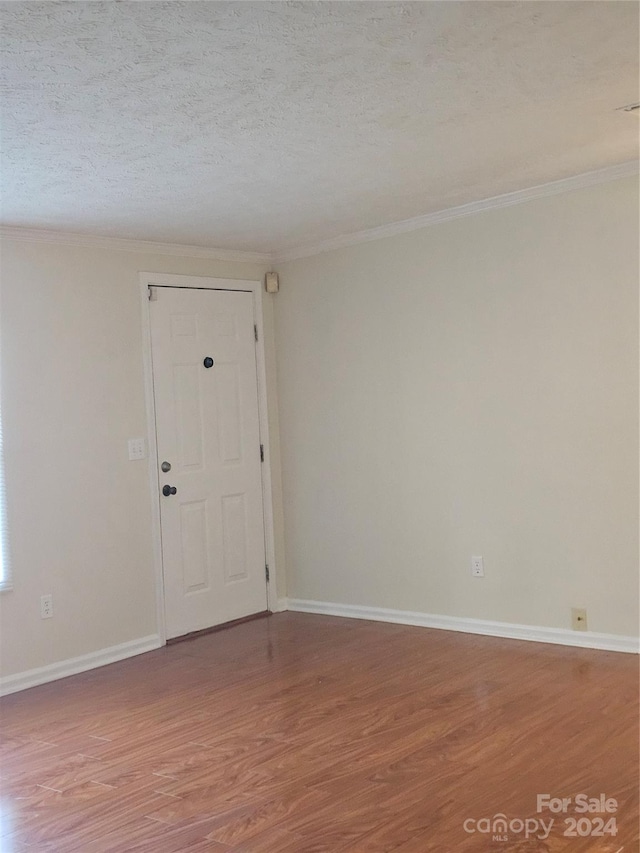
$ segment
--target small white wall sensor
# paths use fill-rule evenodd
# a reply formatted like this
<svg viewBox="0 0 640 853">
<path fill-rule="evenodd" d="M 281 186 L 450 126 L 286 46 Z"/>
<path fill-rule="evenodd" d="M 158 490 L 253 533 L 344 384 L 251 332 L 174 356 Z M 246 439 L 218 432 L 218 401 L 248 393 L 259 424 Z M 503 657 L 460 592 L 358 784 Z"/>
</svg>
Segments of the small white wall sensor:
<svg viewBox="0 0 640 853">
<path fill-rule="evenodd" d="M 278 293 L 279 289 L 279 280 L 278 273 L 274 272 L 267 272 L 265 278 L 265 288 L 267 293 Z"/>
</svg>

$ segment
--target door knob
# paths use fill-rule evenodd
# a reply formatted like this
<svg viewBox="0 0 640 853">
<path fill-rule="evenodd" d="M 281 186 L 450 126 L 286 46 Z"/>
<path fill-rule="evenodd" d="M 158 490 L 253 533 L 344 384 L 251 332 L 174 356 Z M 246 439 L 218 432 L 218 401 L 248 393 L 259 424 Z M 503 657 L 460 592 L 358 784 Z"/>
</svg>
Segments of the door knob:
<svg viewBox="0 0 640 853">
<path fill-rule="evenodd" d="M 164 485 L 162 491 L 163 495 L 166 497 L 171 495 L 175 495 L 177 492 L 177 488 L 168 485 Z"/>
</svg>

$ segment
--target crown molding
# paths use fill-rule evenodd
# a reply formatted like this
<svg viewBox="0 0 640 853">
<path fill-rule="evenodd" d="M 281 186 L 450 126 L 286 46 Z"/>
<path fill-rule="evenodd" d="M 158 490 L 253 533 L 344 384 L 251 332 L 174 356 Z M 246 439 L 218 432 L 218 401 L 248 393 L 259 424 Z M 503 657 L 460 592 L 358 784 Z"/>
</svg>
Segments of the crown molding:
<svg viewBox="0 0 640 853">
<path fill-rule="evenodd" d="M 272 254 L 266 253 L 168 243 L 136 240 L 40 229 L 36 229 L 8 226 L 0 226 L 0 237 L 26 242 L 58 244 L 82 247 L 108 249 L 114 251 L 119 251 L 168 255 L 234 262 L 262 263 L 272 263 Z"/>
<path fill-rule="evenodd" d="M 279 252 L 258 252 L 100 236 L 42 229 L 34 229 L 10 226 L 0 226 L 0 237 L 28 242 L 58 244 L 152 254 L 158 254 L 236 262 L 264 264 L 282 263 L 409 232 L 487 211 L 511 206 L 537 199 L 578 190 L 637 175 L 639 171 L 639 161 L 635 160 L 617 165 L 453 207 L 365 230 L 343 235 L 313 244 L 303 245 Z"/>
<path fill-rule="evenodd" d="M 316 244 L 297 247 L 274 254 L 273 262 L 280 263 L 312 256 L 329 251 L 347 247 L 421 229 L 428 226 L 461 218 L 485 211 L 507 207 L 537 199 L 586 188 L 637 175 L 639 170 L 639 161 L 635 160 L 524 189 L 422 215 L 409 219 L 329 239 Z"/>
</svg>

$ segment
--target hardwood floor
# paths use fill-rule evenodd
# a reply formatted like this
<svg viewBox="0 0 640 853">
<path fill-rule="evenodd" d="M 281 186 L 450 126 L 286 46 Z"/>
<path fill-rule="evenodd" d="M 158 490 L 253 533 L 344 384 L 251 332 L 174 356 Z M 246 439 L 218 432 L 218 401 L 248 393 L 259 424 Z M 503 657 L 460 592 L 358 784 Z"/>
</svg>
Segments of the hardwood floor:
<svg viewBox="0 0 640 853">
<path fill-rule="evenodd" d="M 534 644 L 418 628 L 309 615 L 286 613 L 250 622 L 8 697 L 0 702 L 2 794 L 2 850 L 71 853 L 181 853 L 341 853 L 432 853 L 507 851 L 519 853 L 638 852 L 638 663 L 635 656 Z M 576 814 L 573 799 L 566 813 L 537 812 L 537 794 L 574 798 L 578 793 L 617 799 L 617 811 Z M 577 826 L 584 833 L 616 818 L 618 835 L 564 837 L 565 818 L 590 820 Z M 513 822 L 506 841 L 494 841 L 481 820 L 501 813 Z M 528 840 L 518 821 L 556 818 L 548 839 L 539 824 Z"/>
</svg>

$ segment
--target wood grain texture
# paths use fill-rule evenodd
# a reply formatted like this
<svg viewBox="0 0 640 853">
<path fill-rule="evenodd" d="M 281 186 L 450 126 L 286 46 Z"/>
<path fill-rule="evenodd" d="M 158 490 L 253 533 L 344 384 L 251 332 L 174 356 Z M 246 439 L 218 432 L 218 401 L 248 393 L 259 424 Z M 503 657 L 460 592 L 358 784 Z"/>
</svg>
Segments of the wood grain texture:
<svg viewBox="0 0 640 853">
<path fill-rule="evenodd" d="M 287 613 L 254 621 L 7 697 L 0 702 L 2 797 L 1 850 L 70 853 L 202 853 L 428 853 L 507 851 L 522 853 L 612 853 L 638 851 L 638 666 L 634 656 L 312 615 Z M 504 814 L 511 820 L 554 816 L 535 813 L 539 792 L 561 797 L 606 795 L 617 799 L 617 836 L 564 838 L 564 814 L 557 815 L 550 836 L 543 840 L 512 832 L 507 841 L 493 841 L 491 835 L 464 832 L 463 821 Z"/>
</svg>

